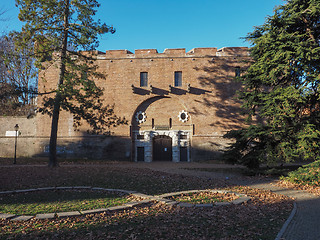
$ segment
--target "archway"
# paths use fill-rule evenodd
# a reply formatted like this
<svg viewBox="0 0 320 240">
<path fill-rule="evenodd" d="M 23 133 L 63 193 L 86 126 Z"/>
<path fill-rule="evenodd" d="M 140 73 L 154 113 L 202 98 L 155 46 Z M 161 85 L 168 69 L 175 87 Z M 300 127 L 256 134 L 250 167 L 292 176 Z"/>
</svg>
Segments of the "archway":
<svg viewBox="0 0 320 240">
<path fill-rule="evenodd" d="M 172 138 L 168 136 L 164 135 L 158 135 L 160 136 L 155 136 L 153 139 L 153 161 L 172 161 Z"/>
<path fill-rule="evenodd" d="M 183 161 L 190 161 L 190 144 L 193 128 L 192 120 L 187 108 L 176 97 L 157 96 L 145 100 L 135 110 L 131 120 L 132 156 L 133 161 L 139 162 L 166 161 L 178 162 Z"/>
</svg>

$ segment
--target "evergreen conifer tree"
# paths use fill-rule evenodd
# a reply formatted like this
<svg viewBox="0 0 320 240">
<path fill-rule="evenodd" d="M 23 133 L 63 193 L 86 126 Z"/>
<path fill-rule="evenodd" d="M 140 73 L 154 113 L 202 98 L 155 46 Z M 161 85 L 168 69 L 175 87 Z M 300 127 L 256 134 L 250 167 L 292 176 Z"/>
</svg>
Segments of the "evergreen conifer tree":
<svg viewBox="0 0 320 240">
<path fill-rule="evenodd" d="M 242 78 L 244 87 L 239 96 L 243 101 L 243 106 L 246 110 L 250 119 L 255 116 L 259 121 L 255 122 L 249 127 L 227 133 L 225 137 L 236 138 L 236 142 L 232 144 L 226 156 L 229 161 L 242 163 L 250 167 L 258 167 L 261 162 L 288 162 L 298 160 L 320 160 L 320 100 L 319 95 L 320 73 L 320 0 L 287 0 L 285 4 L 275 9 L 273 16 L 269 16 L 263 25 L 255 28 L 253 32 L 248 34 L 246 38 L 252 45 L 251 52 L 252 64 Z"/>
</svg>

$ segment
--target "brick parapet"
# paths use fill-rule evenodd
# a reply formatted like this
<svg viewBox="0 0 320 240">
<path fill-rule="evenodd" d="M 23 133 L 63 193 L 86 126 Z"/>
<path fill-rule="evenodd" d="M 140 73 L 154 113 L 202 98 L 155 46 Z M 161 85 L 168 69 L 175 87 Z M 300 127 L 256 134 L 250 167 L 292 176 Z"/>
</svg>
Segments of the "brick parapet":
<svg viewBox="0 0 320 240">
<path fill-rule="evenodd" d="M 141 49 L 135 50 L 135 54 L 127 50 L 109 50 L 104 54 L 99 53 L 97 56 L 98 59 L 119 59 L 142 58 L 168 58 L 172 57 L 175 58 L 202 57 L 206 57 L 210 56 L 211 57 L 215 56 L 220 57 L 224 56 L 245 57 L 249 56 L 249 49 L 246 47 L 225 47 L 220 49 L 214 48 L 194 48 L 187 52 L 185 48 L 165 49 L 163 53 L 159 53 L 156 49 Z"/>
</svg>

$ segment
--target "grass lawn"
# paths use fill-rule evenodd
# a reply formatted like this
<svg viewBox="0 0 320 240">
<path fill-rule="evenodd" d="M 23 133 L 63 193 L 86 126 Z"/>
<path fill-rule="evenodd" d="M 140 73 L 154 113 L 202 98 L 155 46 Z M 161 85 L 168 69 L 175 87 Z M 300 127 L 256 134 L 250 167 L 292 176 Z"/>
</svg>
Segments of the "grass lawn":
<svg viewBox="0 0 320 240">
<path fill-rule="evenodd" d="M 0 191 L 9 190 L 61 186 L 88 186 L 132 190 L 151 195 L 187 190 L 200 189 L 223 189 L 249 195 L 252 200 L 246 204 L 222 206 L 209 208 L 184 208 L 176 206 L 172 207 L 156 202 L 123 211 L 102 213 L 68 218 L 60 218 L 44 220 L 33 219 L 27 222 L 19 222 L 0 220 L 0 239 L 127 239 L 274 239 L 292 209 L 292 200 L 268 191 L 264 191 L 241 186 L 227 186 L 223 180 L 181 176 L 176 174 L 170 174 L 144 169 L 120 167 L 115 163 L 109 164 L 87 164 L 71 166 L 64 166 L 54 169 L 49 169 L 45 166 L 16 166 L 0 167 Z M 101 196 L 89 195 L 85 199 L 94 203 Z"/>
<path fill-rule="evenodd" d="M 41 191 L 3 195 L 0 198 L 0 213 L 8 213 L 20 215 L 34 215 L 44 213 L 52 213 L 72 211 L 86 210 L 116 206 L 124 204 L 130 201 L 129 196 L 112 193 L 97 191 L 71 190 L 52 190 L 48 191 Z"/>
</svg>

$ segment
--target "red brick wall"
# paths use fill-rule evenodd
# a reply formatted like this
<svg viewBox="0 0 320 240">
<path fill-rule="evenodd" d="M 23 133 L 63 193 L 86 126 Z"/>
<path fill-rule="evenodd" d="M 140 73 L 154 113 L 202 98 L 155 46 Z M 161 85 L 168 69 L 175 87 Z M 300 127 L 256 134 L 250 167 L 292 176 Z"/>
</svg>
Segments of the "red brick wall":
<svg viewBox="0 0 320 240">
<path fill-rule="evenodd" d="M 243 125 L 243 119 L 240 114 L 239 103 L 235 98 L 235 93 L 241 86 L 235 82 L 235 67 L 244 69 L 248 66 L 244 60 L 248 59 L 248 48 L 225 48 L 217 50 L 216 48 L 195 48 L 188 52 L 183 49 L 166 49 L 163 53 L 159 53 L 154 49 L 148 49 L 136 50 L 134 54 L 126 50 L 111 50 L 103 54 L 97 52 L 97 63 L 101 71 L 107 75 L 105 79 L 97 80 L 97 84 L 104 88 L 104 99 L 106 104 L 115 104 L 115 113 L 129 120 L 129 124 L 113 128 L 114 136 L 130 139 L 130 125 L 134 129 L 150 128 L 153 118 L 156 125 L 168 125 L 170 117 L 174 128 L 189 127 L 193 129 L 191 143 L 194 154 L 203 151 L 203 155 L 197 154 L 192 158 L 197 161 L 198 155 L 202 158 L 211 158 L 210 152 L 215 153 L 220 151 L 227 143 L 221 137 L 226 131 L 238 128 Z M 62 113 L 59 124 L 59 138 L 81 139 L 86 130 L 85 126 L 78 132 L 73 132 L 72 117 L 67 113 Z M 52 65 L 40 74 L 39 91 L 49 90 L 57 85 L 59 71 Z M 37 134 L 44 137 L 48 137 L 50 133 L 51 120 L 47 117 L 37 115 Z M 176 88 L 171 92 L 169 85 L 174 86 L 174 71 L 182 71 L 182 87 Z M 140 88 L 140 72 L 148 72 L 148 85 L 152 85 L 152 93 L 150 87 Z M 144 123 L 138 124 L 135 119 L 135 113 L 140 110 L 145 111 L 147 117 Z M 178 115 L 181 110 L 188 112 L 189 118 L 185 123 L 179 121 Z M 188 83 L 192 90 L 188 93 Z M 37 100 L 41 103 L 41 97 Z M 131 89 L 133 84 L 135 90 Z"/>
</svg>

